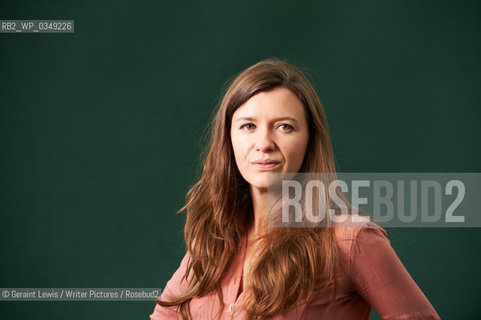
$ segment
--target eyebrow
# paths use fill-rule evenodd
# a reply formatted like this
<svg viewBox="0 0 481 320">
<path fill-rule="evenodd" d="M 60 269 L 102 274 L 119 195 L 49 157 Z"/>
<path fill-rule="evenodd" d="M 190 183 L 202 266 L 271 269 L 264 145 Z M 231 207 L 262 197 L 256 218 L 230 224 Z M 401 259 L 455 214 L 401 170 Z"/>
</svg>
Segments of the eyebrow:
<svg viewBox="0 0 481 320">
<path fill-rule="evenodd" d="M 290 117 L 286 116 L 288 117 L 281 117 L 273 119 L 274 122 L 286 120 L 290 120 L 295 123 L 299 122 L 294 118 Z M 250 117 L 242 117 L 237 119 L 233 122 L 246 121 L 252 121 L 256 120 L 256 118 Z"/>
</svg>

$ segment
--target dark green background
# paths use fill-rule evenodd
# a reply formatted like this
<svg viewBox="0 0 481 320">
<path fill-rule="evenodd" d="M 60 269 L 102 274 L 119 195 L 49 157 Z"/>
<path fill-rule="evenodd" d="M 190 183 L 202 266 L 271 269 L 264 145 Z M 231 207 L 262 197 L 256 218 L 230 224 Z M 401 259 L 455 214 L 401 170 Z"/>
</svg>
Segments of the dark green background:
<svg viewBox="0 0 481 320">
<path fill-rule="evenodd" d="M 198 173 L 201 136 L 226 80 L 251 64 L 268 57 L 283 58 L 308 68 L 327 113 L 339 171 L 414 172 L 481 172 L 480 90 L 481 86 L 481 5 L 476 1 L 223 1 L 89 1 L 48 1 L 1 1 L 0 19 L 75 19 L 75 34 L 0 34 L 0 237 L 1 249 L 0 287 L 162 287 L 176 269 L 183 254 L 182 232 L 183 216 L 175 214 Z M 443 319 L 473 319 L 481 317 L 480 297 L 481 229 L 389 229 L 391 243 L 408 270 Z M 154 308 L 154 302 L 4 302 L 0 304 L 1 319 L 146 319 Z"/>
</svg>

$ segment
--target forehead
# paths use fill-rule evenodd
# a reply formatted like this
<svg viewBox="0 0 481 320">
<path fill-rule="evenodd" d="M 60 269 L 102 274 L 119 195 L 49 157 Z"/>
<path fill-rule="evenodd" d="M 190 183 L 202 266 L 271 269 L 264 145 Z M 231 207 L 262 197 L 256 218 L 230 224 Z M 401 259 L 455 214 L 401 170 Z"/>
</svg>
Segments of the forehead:
<svg viewBox="0 0 481 320">
<path fill-rule="evenodd" d="M 257 93 L 235 111 L 233 118 L 234 119 L 241 117 L 269 117 L 288 116 L 297 118 L 301 118 L 305 116 L 304 106 L 297 96 L 289 89 L 280 87 L 269 91 L 265 91 Z"/>
</svg>

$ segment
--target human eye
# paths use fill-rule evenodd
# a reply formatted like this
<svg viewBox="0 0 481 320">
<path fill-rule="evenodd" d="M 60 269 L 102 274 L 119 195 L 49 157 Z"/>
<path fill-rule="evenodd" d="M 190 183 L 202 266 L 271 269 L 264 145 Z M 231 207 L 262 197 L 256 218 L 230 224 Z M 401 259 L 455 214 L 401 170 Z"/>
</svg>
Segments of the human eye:
<svg viewBox="0 0 481 320">
<path fill-rule="evenodd" d="M 295 128 L 291 125 L 287 123 L 282 123 L 277 127 L 282 129 L 282 131 L 293 131 L 294 129 Z"/>
<path fill-rule="evenodd" d="M 244 123 L 246 124 L 242 124 L 240 127 L 240 129 L 244 129 L 245 130 L 250 131 L 255 128 L 254 124 L 250 123 Z"/>
</svg>

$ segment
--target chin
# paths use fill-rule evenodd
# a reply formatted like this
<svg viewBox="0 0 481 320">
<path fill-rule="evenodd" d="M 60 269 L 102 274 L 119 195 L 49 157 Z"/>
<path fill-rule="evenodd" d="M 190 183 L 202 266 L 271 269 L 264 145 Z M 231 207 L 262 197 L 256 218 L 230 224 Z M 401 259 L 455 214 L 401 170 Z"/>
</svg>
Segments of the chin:
<svg viewBox="0 0 481 320">
<path fill-rule="evenodd" d="M 261 177 L 256 177 L 248 181 L 251 187 L 261 190 L 263 190 L 267 191 L 268 188 L 272 186 L 273 182 L 269 183 L 267 174 L 263 174 L 263 176 Z"/>
</svg>

